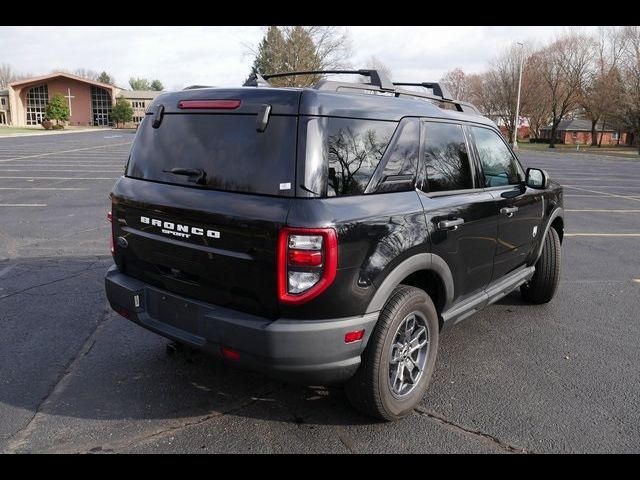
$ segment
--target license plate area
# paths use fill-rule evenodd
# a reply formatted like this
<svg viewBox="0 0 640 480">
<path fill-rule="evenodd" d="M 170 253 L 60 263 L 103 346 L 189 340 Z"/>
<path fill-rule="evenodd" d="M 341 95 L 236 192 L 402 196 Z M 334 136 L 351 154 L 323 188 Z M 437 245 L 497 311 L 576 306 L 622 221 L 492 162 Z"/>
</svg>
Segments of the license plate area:
<svg viewBox="0 0 640 480">
<path fill-rule="evenodd" d="M 194 334 L 198 334 L 198 307 L 176 296 L 147 289 L 146 298 L 147 312 L 150 317 L 160 322 Z"/>
</svg>

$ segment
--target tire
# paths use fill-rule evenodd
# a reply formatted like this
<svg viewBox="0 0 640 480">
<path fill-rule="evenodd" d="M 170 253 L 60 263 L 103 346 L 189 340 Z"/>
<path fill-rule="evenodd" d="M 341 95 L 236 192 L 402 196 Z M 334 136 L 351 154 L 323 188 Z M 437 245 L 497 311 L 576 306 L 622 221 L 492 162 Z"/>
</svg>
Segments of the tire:
<svg viewBox="0 0 640 480">
<path fill-rule="evenodd" d="M 390 421 L 397 420 L 409 415 L 422 399 L 428 387 L 435 366 L 439 337 L 439 325 L 437 312 L 431 299 L 422 289 L 401 285 L 394 291 L 382 310 L 362 357 L 359 369 L 346 385 L 346 395 L 352 405 L 361 412 L 378 419 Z M 410 348 L 426 343 L 423 348 L 417 348 L 410 354 L 414 364 L 406 356 L 409 351 L 406 346 L 405 335 L 411 324 L 411 315 L 414 319 L 413 339 Z M 402 361 L 393 363 L 392 357 L 405 358 L 402 375 L 394 375 L 402 365 Z M 400 388 L 405 375 L 407 380 L 404 391 Z M 425 330 L 424 336 L 420 333 L 423 326 Z M 421 370 L 413 365 L 422 365 Z M 402 333 L 398 332 L 402 325 Z M 391 385 L 392 377 L 395 383 Z"/>
<path fill-rule="evenodd" d="M 533 304 L 541 304 L 548 303 L 554 296 L 558 286 L 560 275 L 561 253 L 561 246 L 558 234 L 554 228 L 549 228 L 548 232 L 544 240 L 544 244 L 541 256 L 535 266 L 535 272 L 530 281 L 521 287 L 521 293 L 524 300 Z"/>
</svg>

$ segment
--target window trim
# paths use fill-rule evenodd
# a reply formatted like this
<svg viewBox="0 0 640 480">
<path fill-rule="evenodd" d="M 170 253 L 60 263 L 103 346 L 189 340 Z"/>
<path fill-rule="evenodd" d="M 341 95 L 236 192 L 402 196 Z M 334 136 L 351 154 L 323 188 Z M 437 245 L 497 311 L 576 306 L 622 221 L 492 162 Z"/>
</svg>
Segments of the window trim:
<svg viewBox="0 0 640 480">
<path fill-rule="evenodd" d="M 472 140 L 474 154 L 479 176 L 478 179 L 478 184 L 482 183 L 482 190 L 492 190 L 503 189 L 520 185 L 525 181 L 526 175 L 525 171 L 517 156 L 510 146 L 499 131 L 489 126 L 474 124 L 468 124 L 469 135 Z M 496 134 L 508 150 L 515 162 L 522 180 L 518 183 L 514 184 L 509 183 L 509 184 L 491 187 L 486 186 L 484 171 L 479 153 L 476 147 L 477 140 L 473 132 L 473 128 L 482 128 L 491 131 Z"/>
<path fill-rule="evenodd" d="M 404 191 L 411 191 L 416 188 L 420 167 L 420 155 L 422 151 L 422 123 L 420 117 L 404 117 L 399 120 L 395 129 L 382 157 L 379 162 L 363 192 L 363 195 L 389 193 L 396 193 Z M 401 184 L 406 183 L 409 187 L 405 190 L 389 191 L 383 192 L 378 190 L 385 182 L 387 177 L 383 176 L 385 170 L 393 149 L 398 141 L 401 133 L 406 124 L 414 123 L 418 122 L 418 159 L 415 172 L 410 180 L 398 180 L 395 183 Z"/>
<path fill-rule="evenodd" d="M 429 118 L 422 117 L 420 123 L 421 123 L 420 134 L 420 142 L 418 172 L 416 179 L 416 189 L 428 197 L 452 195 L 457 195 L 482 191 L 477 174 L 475 162 L 473 156 L 472 147 L 469 136 L 466 131 L 466 122 L 449 119 Z M 426 123 L 442 123 L 460 126 L 464 136 L 468 159 L 472 180 L 472 188 L 434 192 L 425 191 L 423 187 L 429 183 L 426 174 L 426 166 L 424 162 L 424 149 L 426 138 Z"/>
</svg>

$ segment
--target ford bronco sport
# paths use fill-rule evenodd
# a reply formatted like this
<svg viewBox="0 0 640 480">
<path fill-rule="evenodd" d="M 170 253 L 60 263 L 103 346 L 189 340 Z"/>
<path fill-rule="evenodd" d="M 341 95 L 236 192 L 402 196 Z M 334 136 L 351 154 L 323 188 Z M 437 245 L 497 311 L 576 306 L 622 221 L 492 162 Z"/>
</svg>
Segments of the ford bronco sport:
<svg viewBox="0 0 640 480">
<path fill-rule="evenodd" d="M 550 302 L 558 286 L 563 223 L 562 189 L 541 170 L 530 168 L 525 172 L 495 125 L 472 105 L 451 98 L 438 83 L 397 84 L 375 70 L 348 71 L 370 79 L 353 83 L 324 79 L 311 88 L 271 88 L 268 78 L 308 72 L 255 76 L 242 88 L 194 88 L 160 95 L 155 99 L 137 132 L 124 173 L 112 190 L 112 252 L 116 264 L 106 274 L 106 293 L 113 309 L 128 319 L 173 341 L 216 354 L 233 363 L 309 385 L 345 383 L 348 400 L 363 412 L 389 421 L 408 415 L 424 395 L 433 373 L 441 330 L 464 319 L 519 287 L 525 300 L 535 304 Z"/>
</svg>

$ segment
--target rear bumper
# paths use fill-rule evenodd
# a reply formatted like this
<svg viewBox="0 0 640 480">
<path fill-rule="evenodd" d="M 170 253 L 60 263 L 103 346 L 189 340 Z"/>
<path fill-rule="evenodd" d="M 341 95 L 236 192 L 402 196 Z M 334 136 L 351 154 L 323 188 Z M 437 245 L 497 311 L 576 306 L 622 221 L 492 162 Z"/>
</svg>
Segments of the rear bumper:
<svg viewBox="0 0 640 480">
<path fill-rule="evenodd" d="M 371 313 L 364 316 L 324 320 L 319 321 L 284 319 L 271 320 L 179 296 L 149 285 L 120 272 L 113 266 L 108 271 L 105 279 L 106 293 L 111 306 L 114 310 L 132 321 L 154 332 L 197 349 L 202 350 L 221 356 L 220 347 L 232 348 L 240 353 L 240 359 L 235 363 L 285 379 L 309 385 L 328 384 L 344 381 L 354 374 L 360 363 L 360 357 L 379 314 Z M 349 344 L 344 343 L 345 332 L 365 329 L 365 335 L 362 341 Z"/>
</svg>

